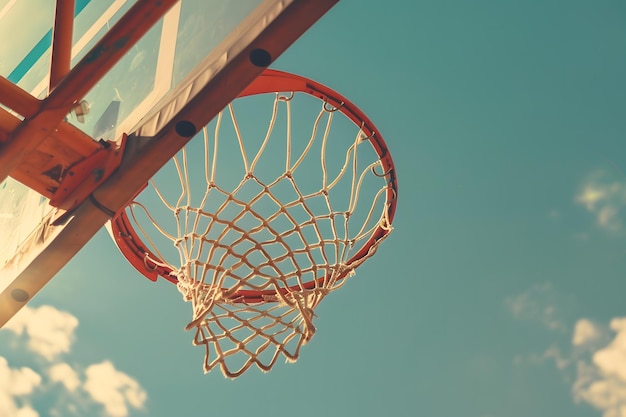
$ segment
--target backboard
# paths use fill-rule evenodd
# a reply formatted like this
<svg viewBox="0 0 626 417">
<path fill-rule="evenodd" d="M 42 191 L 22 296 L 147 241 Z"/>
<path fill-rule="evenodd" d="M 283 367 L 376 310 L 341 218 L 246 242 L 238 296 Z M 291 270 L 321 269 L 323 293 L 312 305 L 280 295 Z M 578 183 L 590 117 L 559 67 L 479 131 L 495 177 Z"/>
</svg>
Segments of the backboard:
<svg viewBox="0 0 626 417">
<path fill-rule="evenodd" d="M 310 26 L 338 0 L 191 0 L 152 2 L 145 0 L 76 0 L 74 4 L 70 70 L 57 85 L 50 81 L 54 31 L 55 9 L 51 1 L 41 0 L 20 1 L 0 0 L 0 38 L 16 40 L 0 46 L 0 92 L 0 96 L 16 96 L 19 100 L 0 99 L 0 230 L 4 242 L 0 247 L 0 327 L 17 312 L 142 186 L 161 166 Z M 158 15 L 153 26 L 137 42 L 129 21 L 142 23 L 148 12 Z M 69 190 L 62 191 L 67 184 L 87 189 L 84 199 L 74 198 Z M 87 171 L 84 165 L 106 154 L 107 162 Z M 59 202 L 56 208 L 48 205 L 48 199 Z M 84 174 L 80 182 L 70 177 Z M 22 92 L 27 92 L 38 100 L 32 99 Z"/>
</svg>

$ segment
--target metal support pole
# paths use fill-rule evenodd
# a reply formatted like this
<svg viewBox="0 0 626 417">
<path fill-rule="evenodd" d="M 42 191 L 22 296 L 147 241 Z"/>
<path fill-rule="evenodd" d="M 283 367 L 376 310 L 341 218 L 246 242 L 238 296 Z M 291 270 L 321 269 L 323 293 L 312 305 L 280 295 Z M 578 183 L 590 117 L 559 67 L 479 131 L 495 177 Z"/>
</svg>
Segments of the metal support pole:
<svg viewBox="0 0 626 417">
<path fill-rule="evenodd" d="M 57 0 L 53 31 L 52 52 L 50 74 L 49 92 L 53 91 L 58 84 L 70 71 L 73 27 L 75 4 L 75 0 Z"/>
</svg>

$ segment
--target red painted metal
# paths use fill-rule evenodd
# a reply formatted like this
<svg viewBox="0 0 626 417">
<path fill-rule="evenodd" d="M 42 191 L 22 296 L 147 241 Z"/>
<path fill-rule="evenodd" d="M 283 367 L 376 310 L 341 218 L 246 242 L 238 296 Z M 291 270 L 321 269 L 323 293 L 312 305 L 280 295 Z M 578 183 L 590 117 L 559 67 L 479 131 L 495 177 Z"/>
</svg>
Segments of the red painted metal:
<svg viewBox="0 0 626 417">
<path fill-rule="evenodd" d="M 29 117 L 36 113 L 40 106 L 40 101 L 27 92 L 0 75 L 0 103 L 24 117 Z"/>
<path fill-rule="evenodd" d="M 116 243 L 124 255 L 134 268 L 141 272 L 145 277 L 154 282 L 156 282 L 159 276 L 175 284 L 177 283 L 177 279 L 173 274 L 171 268 L 160 262 L 159 257 L 149 250 L 135 231 L 126 215 L 120 215 L 112 222 L 113 236 Z"/>
<path fill-rule="evenodd" d="M 127 136 L 124 134 L 119 144 L 114 142 L 102 142 L 100 148 L 91 155 L 84 159 L 69 167 L 65 173 L 59 187 L 50 200 L 50 206 L 61 208 L 70 212 L 81 203 L 101 184 L 108 178 L 120 164 L 126 144 L 126 140 Z"/>
</svg>

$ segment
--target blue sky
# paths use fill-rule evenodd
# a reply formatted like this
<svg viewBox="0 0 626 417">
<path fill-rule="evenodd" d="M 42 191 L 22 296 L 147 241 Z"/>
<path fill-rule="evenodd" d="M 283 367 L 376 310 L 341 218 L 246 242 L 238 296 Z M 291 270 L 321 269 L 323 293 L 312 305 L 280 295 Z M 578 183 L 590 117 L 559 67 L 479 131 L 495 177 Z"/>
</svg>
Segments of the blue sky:
<svg viewBox="0 0 626 417">
<path fill-rule="evenodd" d="M 375 2 L 368 0 L 343 0 L 276 62 L 272 67 L 304 75 L 336 89 L 362 107 L 384 134 L 397 167 L 400 191 L 394 233 L 346 286 L 323 301 L 317 312 L 317 333 L 295 364 L 280 364 L 267 375 L 254 370 L 235 380 L 226 380 L 217 372 L 202 374 L 203 349 L 191 345 L 192 334 L 182 331 L 192 313 L 171 283 L 152 283 L 139 276 L 121 257 L 105 231 L 100 232 L 33 301 L 22 317 L 0 333 L 0 403 L 16 417 L 99 414 L 106 416 L 187 416 L 208 413 L 224 416 L 259 415 L 301 415 L 524 417 L 531 416 L 626 417 L 626 179 L 625 138 L 626 130 L 626 5 L 619 1 L 463 1 L 459 0 Z"/>
</svg>

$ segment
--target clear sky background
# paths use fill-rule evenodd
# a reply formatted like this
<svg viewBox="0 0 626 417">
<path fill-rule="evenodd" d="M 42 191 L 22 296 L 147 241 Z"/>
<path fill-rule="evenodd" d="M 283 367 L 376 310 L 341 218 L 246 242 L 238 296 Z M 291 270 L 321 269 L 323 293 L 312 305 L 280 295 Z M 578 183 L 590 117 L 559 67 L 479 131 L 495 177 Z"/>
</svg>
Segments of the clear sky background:
<svg viewBox="0 0 626 417">
<path fill-rule="evenodd" d="M 139 276 L 121 257 L 106 232 L 99 233 L 36 298 L 8 330 L 0 331 L 0 409 L 2 415 L 26 417 L 82 415 L 124 416 L 330 416 L 527 417 L 531 416 L 626 417 L 626 102 L 626 4 L 621 1 L 550 0 L 498 1 L 432 0 L 408 1 L 343 0 L 276 62 L 273 67 L 307 76 L 338 90 L 362 107 L 383 133 L 396 162 L 400 191 L 394 233 L 346 286 L 326 299 L 318 310 L 317 333 L 296 364 L 280 364 L 267 375 L 255 369 L 236 380 L 227 380 L 218 372 L 202 373 L 203 349 L 191 345 L 192 334 L 182 331 L 192 313 L 174 286 L 165 282 L 154 284 Z"/>
</svg>

